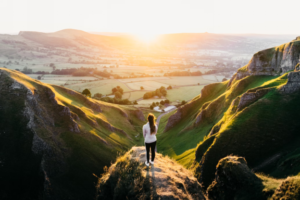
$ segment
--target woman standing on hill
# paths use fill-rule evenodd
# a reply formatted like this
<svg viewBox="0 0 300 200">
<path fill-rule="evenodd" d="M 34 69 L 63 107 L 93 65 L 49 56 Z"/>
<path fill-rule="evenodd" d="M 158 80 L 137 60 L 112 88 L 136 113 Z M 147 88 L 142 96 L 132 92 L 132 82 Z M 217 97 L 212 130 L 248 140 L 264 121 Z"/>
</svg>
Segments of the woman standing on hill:
<svg viewBox="0 0 300 200">
<path fill-rule="evenodd" d="M 151 149 L 151 160 L 150 162 L 153 166 L 155 157 L 156 142 L 157 138 L 156 139 L 157 130 L 158 130 L 157 126 L 155 122 L 155 116 L 151 113 L 149 114 L 148 115 L 148 123 L 143 126 L 143 135 L 145 139 L 146 153 L 147 160 L 145 162 L 146 166 L 149 166 L 149 159 L 150 147 Z"/>
</svg>

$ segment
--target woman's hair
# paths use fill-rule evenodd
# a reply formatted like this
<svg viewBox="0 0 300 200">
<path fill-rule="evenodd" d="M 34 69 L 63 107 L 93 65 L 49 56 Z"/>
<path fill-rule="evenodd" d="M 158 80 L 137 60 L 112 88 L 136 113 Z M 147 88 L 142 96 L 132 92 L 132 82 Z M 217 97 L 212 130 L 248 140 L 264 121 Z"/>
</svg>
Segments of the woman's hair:
<svg viewBox="0 0 300 200">
<path fill-rule="evenodd" d="M 156 126 L 155 120 L 155 116 L 151 113 L 149 113 L 148 116 L 148 121 L 150 126 L 151 134 L 155 133 L 156 132 L 156 128 L 155 124 Z"/>
</svg>

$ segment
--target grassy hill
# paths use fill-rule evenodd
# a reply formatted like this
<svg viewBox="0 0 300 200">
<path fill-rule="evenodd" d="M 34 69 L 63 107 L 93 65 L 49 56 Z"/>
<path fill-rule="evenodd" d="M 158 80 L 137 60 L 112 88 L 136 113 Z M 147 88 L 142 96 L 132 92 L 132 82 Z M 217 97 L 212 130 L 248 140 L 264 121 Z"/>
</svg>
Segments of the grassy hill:
<svg viewBox="0 0 300 200">
<path fill-rule="evenodd" d="M 297 176 L 300 170 L 299 159 L 299 124 L 297 120 L 300 116 L 300 111 L 297 105 L 300 99 L 299 90 L 299 72 L 287 72 L 280 75 L 267 75 L 253 74 L 249 76 L 241 77 L 234 76 L 232 81 L 208 85 L 204 87 L 200 95 L 187 104 L 169 114 L 162 117 L 160 127 L 160 134 L 158 137 L 158 150 L 164 154 L 168 155 L 190 169 L 194 170 L 195 174 L 199 181 L 205 189 L 211 185 L 215 177 L 216 167 L 221 159 L 230 155 L 235 155 L 244 157 L 247 161 L 249 168 L 255 172 L 263 173 L 274 178 L 282 179 L 288 176 L 296 176 L 294 180 L 298 180 Z M 272 181 L 265 181 L 265 186 L 269 187 L 277 180 L 270 178 Z M 286 63 L 289 58 L 285 58 L 281 65 L 275 67 L 285 67 Z M 273 190 L 267 195 L 272 195 L 275 190 L 273 186 Z M 261 176 L 260 179 L 266 180 L 266 176 Z M 295 47 L 293 51 L 298 51 Z"/>
<path fill-rule="evenodd" d="M 125 106 L 121 107 L 87 98 L 79 93 L 59 86 L 46 84 L 30 78 L 19 72 L 0 68 L 0 159 L 1 167 L 0 180 L 2 200 L 9 197 L 31 199 L 44 198 L 67 199 L 93 199 L 95 195 L 95 185 L 97 178 L 93 174 L 100 175 L 103 171 L 103 167 L 114 161 L 119 152 L 127 150 L 133 146 L 142 143 L 141 139 L 134 136 L 140 133 L 140 128 L 144 122 L 144 117 L 142 112 L 132 107 Z M 19 192 L 14 192 L 17 187 Z"/>
</svg>

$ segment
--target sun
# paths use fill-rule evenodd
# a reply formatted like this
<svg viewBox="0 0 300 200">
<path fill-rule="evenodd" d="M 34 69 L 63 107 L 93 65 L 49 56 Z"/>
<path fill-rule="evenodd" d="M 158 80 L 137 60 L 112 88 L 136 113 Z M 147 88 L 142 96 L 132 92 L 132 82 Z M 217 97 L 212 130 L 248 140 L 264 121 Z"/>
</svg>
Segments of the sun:
<svg viewBox="0 0 300 200">
<path fill-rule="evenodd" d="M 135 35 L 137 39 L 145 43 L 150 43 L 154 42 L 157 38 L 158 34 L 157 33 L 149 32 L 141 32 L 133 34 Z"/>
</svg>

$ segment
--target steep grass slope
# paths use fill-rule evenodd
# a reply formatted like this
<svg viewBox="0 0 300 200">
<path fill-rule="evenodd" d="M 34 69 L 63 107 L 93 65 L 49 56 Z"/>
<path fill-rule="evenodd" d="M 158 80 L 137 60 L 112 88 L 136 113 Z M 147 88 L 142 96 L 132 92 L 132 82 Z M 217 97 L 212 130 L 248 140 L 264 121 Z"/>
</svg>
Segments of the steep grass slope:
<svg viewBox="0 0 300 200">
<path fill-rule="evenodd" d="M 134 136 L 138 134 L 141 126 L 144 122 L 144 117 L 141 111 L 125 106 L 121 107 L 87 98 L 76 92 L 62 87 L 45 84 L 30 78 L 19 72 L 0 68 L 0 186 L 0 199 L 7 199 L 56 199 L 93 199 L 95 195 L 95 183 L 98 179 L 92 174 L 99 174 L 103 172 L 103 167 L 109 165 L 111 161 L 114 161 L 119 151 L 125 151 L 142 141 Z"/>
<path fill-rule="evenodd" d="M 171 116 L 166 115 L 161 119 L 160 130 L 158 137 L 159 142 L 158 145 L 158 150 L 164 154 L 166 154 L 174 158 L 182 164 L 187 167 L 191 166 L 195 157 L 195 152 L 197 144 L 207 138 L 212 129 L 222 118 L 224 114 L 230 106 L 231 102 L 238 96 L 243 94 L 248 90 L 262 85 L 266 82 L 276 78 L 273 76 L 255 76 L 245 78 L 234 83 L 231 88 L 227 88 L 228 81 L 209 85 L 204 87 L 200 95 L 195 98 L 190 102 L 180 108 Z M 162 130 L 166 130 L 163 133 Z"/>
</svg>

